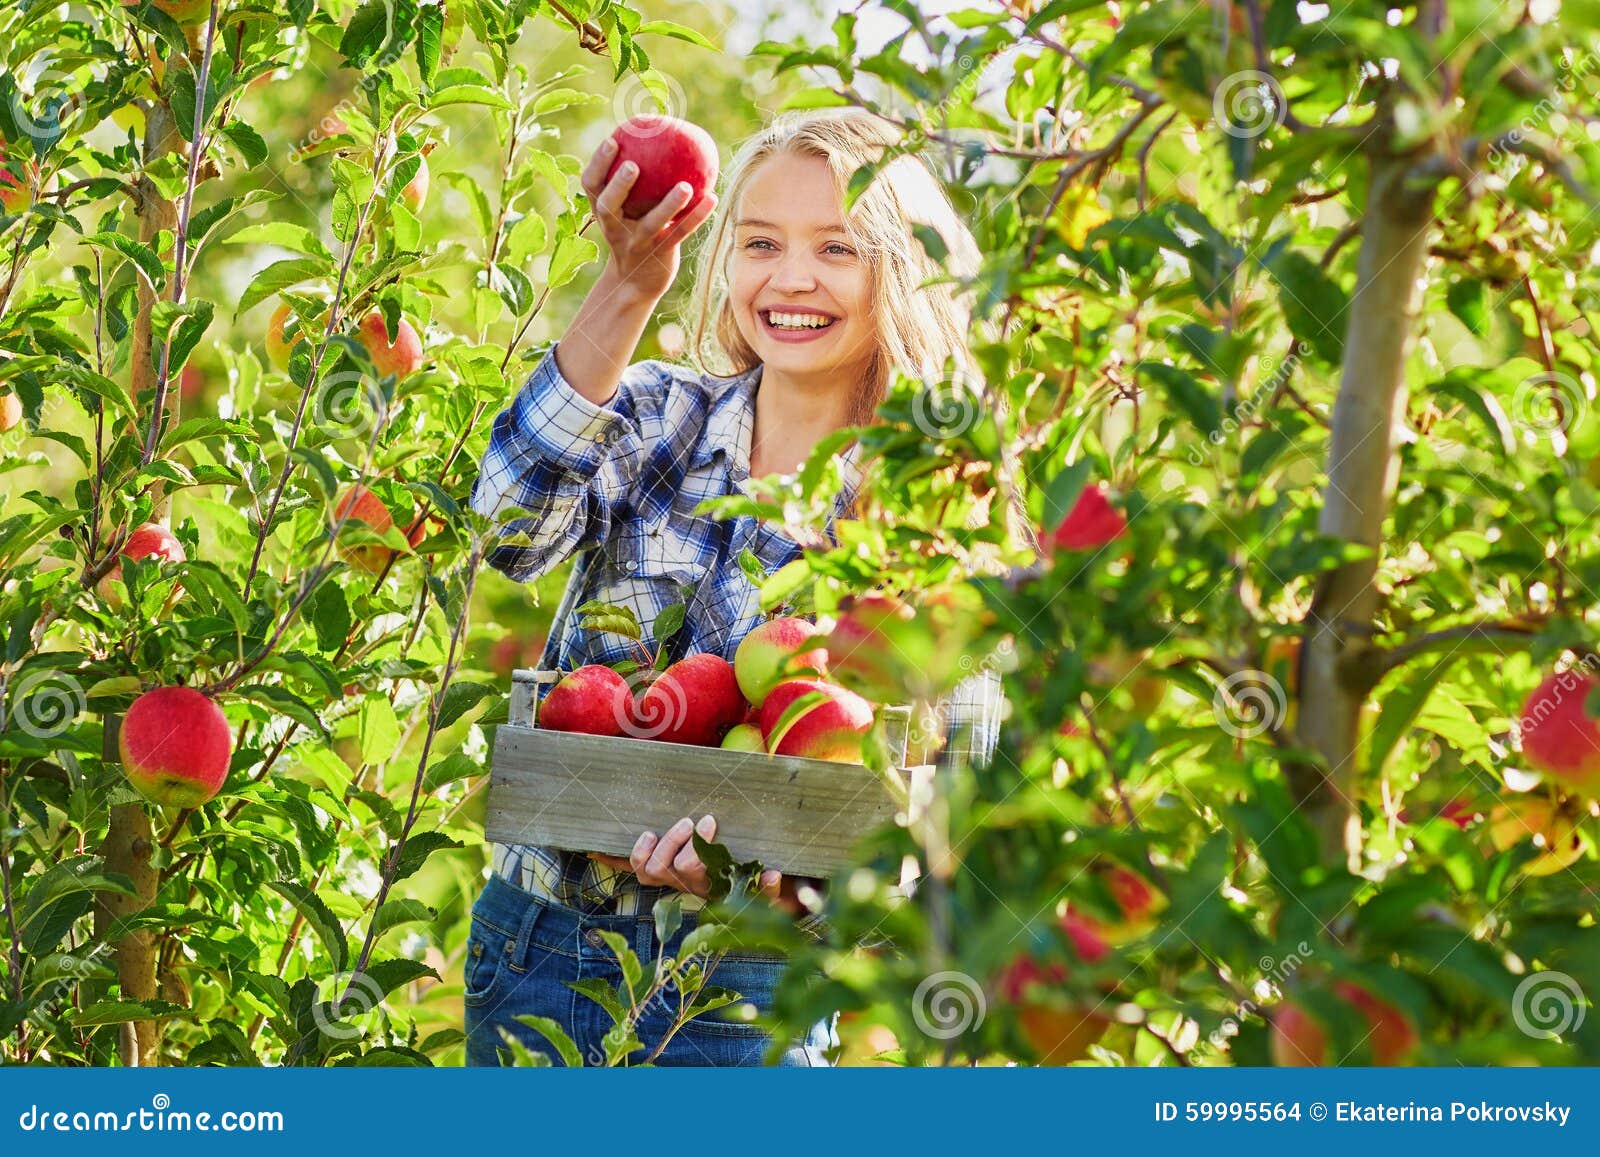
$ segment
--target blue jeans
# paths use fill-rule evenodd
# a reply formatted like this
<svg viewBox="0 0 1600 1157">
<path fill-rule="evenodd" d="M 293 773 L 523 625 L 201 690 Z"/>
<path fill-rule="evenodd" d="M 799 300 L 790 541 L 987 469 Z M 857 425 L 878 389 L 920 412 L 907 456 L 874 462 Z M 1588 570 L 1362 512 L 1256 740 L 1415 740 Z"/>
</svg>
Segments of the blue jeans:
<svg viewBox="0 0 1600 1157">
<path fill-rule="evenodd" d="M 598 1003 L 566 986 L 570 980 L 597 979 L 614 988 L 622 980 L 619 962 L 597 932 L 603 930 L 623 934 L 639 957 L 649 978 L 660 947 L 651 916 L 590 915 L 537 897 L 493 875 L 473 906 L 465 969 L 466 1063 L 470 1066 L 498 1066 L 502 1029 L 559 1065 L 563 1062 L 542 1035 L 513 1019 L 524 1014 L 550 1017 L 568 1032 L 587 1064 L 604 1055 L 601 1040 L 613 1021 Z M 773 1040 L 768 1033 L 752 1025 L 726 1019 L 728 1009 L 720 1009 L 686 1022 L 651 1063 L 666 1066 L 761 1066 Z M 765 1014 L 770 1010 L 774 987 L 785 964 L 784 958 L 766 955 L 726 953 L 707 982 L 734 991 Z M 629 1060 L 642 1063 L 656 1048 L 670 1026 L 678 1001 L 675 987 L 650 1002 L 635 1029 L 643 1045 Z M 787 1066 L 827 1066 L 824 1050 L 837 1044 L 829 1022 L 818 1022 L 802 1040 L 786 1047 L 778 1063 Z M 665 947 L 674 956 L 684 934 L 695 925 L 694 915 L 685 913 L 683 924 Z"/>
</svg>

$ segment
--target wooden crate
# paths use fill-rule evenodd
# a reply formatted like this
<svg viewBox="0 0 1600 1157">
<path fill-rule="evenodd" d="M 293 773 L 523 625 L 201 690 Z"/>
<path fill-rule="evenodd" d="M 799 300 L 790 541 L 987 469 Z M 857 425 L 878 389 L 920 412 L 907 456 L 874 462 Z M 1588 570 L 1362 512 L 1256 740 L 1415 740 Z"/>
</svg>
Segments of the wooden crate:
<svg viewBox="0 0 1600 1157">
<path fill-rule="evenodd" d="M 716 816 L 718 841 L 738 860 L 755 860 L 789 874 L 826 877 L 842 869 L 859 838 L 894 817 L 897 807 L 884 782 L 862 765 L 689 746 L 641 739 L 602 737 L 542 730 L 535 727 L 539 686 L 561 678 L 557 672 L 522 670 L 513 672 L 509 723 L 498 727 L 488 794 L 486 834 L 491 841 L 628 855 L 641 831 L 661 832 L 683 817 Z M 910 708 L 890 706 L 886 720 L 894 766 L 904 767 Z"/>
</svg>

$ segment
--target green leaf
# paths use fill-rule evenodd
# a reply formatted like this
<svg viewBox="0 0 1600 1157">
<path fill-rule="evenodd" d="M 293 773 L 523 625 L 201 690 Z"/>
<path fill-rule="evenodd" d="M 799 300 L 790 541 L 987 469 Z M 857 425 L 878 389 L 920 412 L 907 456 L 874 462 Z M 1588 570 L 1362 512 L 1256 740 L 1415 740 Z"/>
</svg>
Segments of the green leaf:
<svg viewBox="0 0 1600 1157">
<path fill-rule="evenodd" d="M 1368 768 L 1374 777 L 1379 776 L 1390 754 L 1408 731 L 1437 685 L 1455 661 L 1455 656 L 1446 656 L 1421 674 L 1411 670 L 1382 700 L 1381 714 L 1369 737 Z"/>
<path fill-rule="evenodd" d="M 658 645 L 663 645 L 682 628 L 686 617 L 687 605 L 680 602 L 665 607 L 656 617 L 652 624 L 652 637 Z"/>
<path fill-rule="evenodd" d="M 83 243 L 92 247 L 111 251 L 131 260 L 143 274 L 148 284 L 159 293 L 165 285 L 165 269 L 160 259 L 152 248 L 134 239 L 118 233 L 100 232 L 83 237 Z"/>
<path fill-rule="evenodd" d="M 551 1018 L 531 1015 L 518 1015 L 514 1019 L 545 1037 L 568 1067 L 582 1067 L 583 1063 L 579 1049 L 557 1021 Z"/>
<path fill-rule="evenodd" d="M 660 35 L 682 40 L 713 51 L 719 51 L 714 42 L 696 30 L 670 20 L 650 20 L 642 23 L 634 31 L 634 36 L 653 35 Z"/>
<path fill-rule="evenodd" d="M 329 271 L 329 262 L 311 258 L 297 258 L 277 262 L 260 271 L 240 297 L 240 301 L 233 314 L 234 318 L 283 289 L 310 280 L 325 276 Z"/>
<path fill-rule="evenodd" d="M 1221 414 L 1217 398 L 1191 374 L 1177 367 L 1163 363 L 1146 360 L 1135 365 L 1136 372 L 1154 380 L 1163 388 L 1169 400 L 1190 419 L 1201 434 L 1208 436 L 1220 430 Z"/>
<path fill-rule="evenodd" d="M 617 634 L 636 640 L 642 640 L 643 632 L 636 615 L 631 608 L 594 601 L 590 601 L 576 609 L 580 617 L 579 624 L 581 629 Z"/>
<path fill-rule="evenodd" d="M 394 883 L 407 878 L 423 866 L 428 858 L 437 851 L 462 848 L 461 843 L 437 831 L 413 832 L 407 839 L 393 877 Z"/>
<path fill-rule="evenodd" d="M 1490 326 L 1484 282 L 1476 278 L 1461 277 L 1451 282 L 1446 291 L 1447 308 L 1476 336 L 1487 336 Z"/>
<path fill-rule="evenodd" d="M 281 686 L 264 684 L 250 684 L 236 688 L 233 693 L 243 698 L 260 703 L 276 713 L 285 715 L 320 735 L 327 737 L 327 732 L 317 713 L 303 700 Z"/>
<path fill-rule="evenodd" d="M 186 1015 L 189 1011 L 181 1006 L 160 1000 L 138 1001 L 105 1000 L 68 1013 L 67 1020 L 76 1027 L 88 1027 L 118 1024 L 144 1020 L 164 1020 Z"/>
<path fill-rule="evenodd" d="M 382 766 L 397 755 L 401 736 L 400 725 L 393 708 L 386 695 L 373 691 L 364 697 L 358 714 L 358 731 L 360 755 L 363 763 L 370 766 Z"/>
<path fill-rule="evenodd" d="M 247 226 L 235 232 L 227 238 L 224 244 L 234 245 L 247 244 L 265 244 L 320 258 L 332 263 L 332 255 L 323 242 L 306 227 L 286 221 L 268 221 Z"/>
<path fill-rule="evenodd" d="M 457 752 L 430 764 L 424 778 L 424 790 L 430 793 L 445 784 L 483 774 L 485 769 L 479 762 L 461 752 Z"/>
<path fill-rule="evenodd" d="M 768 737 L 767 743 L 769 751 L 775 751 L 781 744 L 789 730 L 816 707 L 830 701 L 826 694 L 816 691 L 811 691 L 798 697 L 787 706 L 776 722 Z"/>
<path fill-rule="evenodd" d="M 323 582 L 306 602 L 305 611 L 315 630 L 319 650 L 329 654 L 336 653 L 348 636 L 353 621 L 344 591 L 336 582 Z"/>
<path fill-rule="evenodd" d="M 568 987 L 599 1004 L 612 1017 L 613 1021 L 619 1023 L 626 1019 L 626 1010 L 615 988 L 609 983 L 598 978 L 591 977 L 565 983 Z"/>
<path fill-rule="evenodd" d="M 309 889 L 294 880 L 267 881 L 267 886 L 290 902 L 303 917 L 321 942 L 336 971 L 344 971 L 348 957 L 348 945 L 339 922 L 324 902 Z"/>
<path fill-rule="evenodd" d="M 583 266 L 593 261 L 599 254 L 599 246 L 589 238 L 573 235 L 563 235 L 558 237 L 550 262 L 547 284 L 550 289 L 559 288 L 572 280 Z"/>
<path fill-rule="evenodd" d="M 418 9 L 416 20 L 416 33 L 415 52 L 420 80 L 424 86 L 431 86 L 436 78 L 441 52 L 445 15 L 444 7 L 440 5 L 424 5 Z"/>
<path fill-rule="evenodd" d="M 472 85 L 458 85 L 434 90 L 428 101 L 429 110 L 458 105 L 478 105 L 512 112 L 516 106 L 501 93 L 494 89 Z"/>
<path fill-rule="evenodd" d="M 437 729 L 441 731 L 454 723 L 486 697 L 497 694 L 497 688 L 487 684 L 456 681 L 444 693 L 439 709 Z"/>
<path fill-rule="evenodd" d="M 1282 290 L 1280 303 L 1291 331 L 1330 365 L 1342 362 L 1349 301 L 1344 292 L 1312 258 L 1299 251 L 1286 249 L 1267 262 L 1267 268 Z"/>
<path fill-rule="evenodd" d="M 265 162 L 269 155 L 269 148 L 262 135 L 249 125 L 238 121 L 232 121 L 222 127 L 221 133 L 238 151 L 245 162 L 246 168 L 252 168 Z"/>
</svg>

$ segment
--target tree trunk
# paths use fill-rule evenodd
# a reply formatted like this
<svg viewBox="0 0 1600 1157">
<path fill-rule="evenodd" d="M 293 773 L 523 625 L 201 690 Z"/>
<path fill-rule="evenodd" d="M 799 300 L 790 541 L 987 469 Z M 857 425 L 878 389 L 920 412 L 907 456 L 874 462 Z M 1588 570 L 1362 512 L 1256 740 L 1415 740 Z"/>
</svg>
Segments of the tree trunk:
<svg viewBox="0 0 1600 1157">
<path fill-rule="evenodd" d="M 154 842 L 149 814 L 142 803 L 112 806 L 106 838 L 101 850 L 106 871 L 125 874 L 133 883 L 136 896 L 102 893 L 96 912 L 97 934 L 115 936 L 119 920 L 154 904 L 160 875 L 150 862 Z M 156 999 L 158 948 L 153 931 L 138 930 L 120 936 L 112 943 L 121 999 L 143 1001 Z M 140 279 L 137 283 L 137 301 L 130 374 L 131 394 L 137 402 L 141 395 L 153 402 L 159 376 L 152 359 L 152 310 L 158 298 L 155 290 Z M 160 230 L 176 230 L 177 206 L 143 178 L 137 187 L 139 241 L 153 246 Z M 154 100 L 146 108 L 145 157 L 147 164 L 181 148 L 182 141 L 166 103 Z M 123 1027 L 120 1059 L 127 1066 L 150 1066 L 159 1063 L 160 1021 L 137 1021 Z M 170 521 L 170 499 L 159 482 L 153 490 L 155 521 Z M 118 762 L 113 723 L 108 717 L 104 755 L 108 763 Z M 177 421 L 180 392 L 172 382 L 164 406 Z M 143 431 L 135 429 L 135 436 L 142 439 Z"/>
<path fill-rule="evenodd" d="M 1299 739 L 1322 756 L 1324 766 L 1295 768 L 1292 786 L 1323 838 L 1325 853 L 1342 848 L 1349 858 L 1360 855 L 1360 830 L 1355 808 L 1361 708 L 1373 681 L 1358 661 L 1370 642 L 1379 600 L 1374 582 L 1383 529 L 1398 470 L 1395 432 L 1405 413 L 1404 370 L 1432 216 L 1433 186 L 1407 188 L 1416 157 L 1391 155 L 1380 140 L 1373 156 L 1359 254 L 1357 287 L 1350 303 L 1342 377 L 1333 412 L 1327 483 L 1319 524 L 1321 533 L 1372 548 L 1374 555 L 1338 567 L 1323 577 L 1310 610 L 1301 674 Z"/>
<path fill-rule="evenodd" d="M 142 803 L 112 806 L 108 833 L 101 848 L 106 872 L 123 874 L 131 879 L 136 895 L 100 892 L 96 907 L 96 935 L 107 938 L 117 935 L 119 922 L 154 904 L 160 877 L 150 861 L 154 843 L 149 815 Z M 157 948 L 153 931 L 147 929 L 128 932 L 114 940 L 114 954 L 121 1000 L 149 1001 L 157 998 Z M 138 1021 L 125 1025 L 121 1040 L 121 1058 L 123 1065 L 145 1067 L 159 1064 L 159 1021 Z M 108 763 L 117 763 L 116 718 L 107 716 L 103 753 Z"/>
</svg>

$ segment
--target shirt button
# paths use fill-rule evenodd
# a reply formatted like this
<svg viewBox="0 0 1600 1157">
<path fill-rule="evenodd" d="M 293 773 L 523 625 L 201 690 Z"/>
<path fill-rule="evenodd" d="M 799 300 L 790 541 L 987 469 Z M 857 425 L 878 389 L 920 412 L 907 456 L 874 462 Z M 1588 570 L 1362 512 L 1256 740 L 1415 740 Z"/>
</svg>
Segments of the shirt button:
<svg viewBox="0 0 1600 1157">
<path fill-rule="evenodd" d="M 590 945 L 595 948 L 603 948 L 606 944 L 600 929 L 592 928 L 585 933 L 585 938 Z"/>
</svg>

